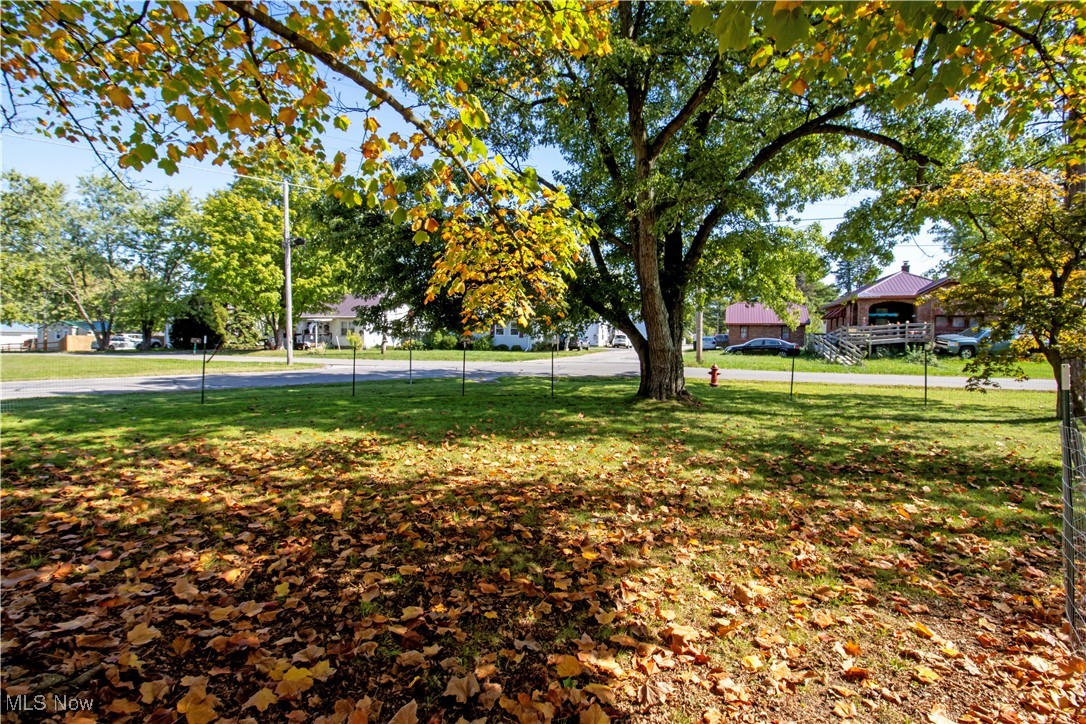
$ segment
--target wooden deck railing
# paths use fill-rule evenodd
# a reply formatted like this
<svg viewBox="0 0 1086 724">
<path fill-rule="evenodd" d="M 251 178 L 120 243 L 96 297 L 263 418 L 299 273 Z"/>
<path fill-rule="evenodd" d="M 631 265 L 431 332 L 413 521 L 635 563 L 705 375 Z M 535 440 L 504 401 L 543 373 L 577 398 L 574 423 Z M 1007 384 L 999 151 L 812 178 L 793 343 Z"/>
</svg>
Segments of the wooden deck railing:
<svg viewBox="0 0 1086 724">
<path fill-rule="evenodd" d="M 908 322 L 899 324 L 856 326 L 841 327 L 823 334 L 808 334 L 811 349 L 828 360 L 845 364 L 857 364 L 877 346 L 891 344 L 922 344 L 933 340 L 933 324 Z"/>
</svg>

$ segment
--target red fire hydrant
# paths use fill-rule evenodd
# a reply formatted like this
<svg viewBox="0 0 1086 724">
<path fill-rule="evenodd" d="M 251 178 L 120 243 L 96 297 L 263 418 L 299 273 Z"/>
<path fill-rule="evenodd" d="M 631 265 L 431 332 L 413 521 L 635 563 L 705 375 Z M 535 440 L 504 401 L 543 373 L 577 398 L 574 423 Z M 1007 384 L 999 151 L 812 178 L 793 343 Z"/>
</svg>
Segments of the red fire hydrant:
<svg viewBox="0 0 1086 724">
<path fill-rule="evenodd" d="M 719 387 L 718 378 L 720 368 L 714 363 L 709 369 L 710 381 L 710 387 Z"/>
</svg>

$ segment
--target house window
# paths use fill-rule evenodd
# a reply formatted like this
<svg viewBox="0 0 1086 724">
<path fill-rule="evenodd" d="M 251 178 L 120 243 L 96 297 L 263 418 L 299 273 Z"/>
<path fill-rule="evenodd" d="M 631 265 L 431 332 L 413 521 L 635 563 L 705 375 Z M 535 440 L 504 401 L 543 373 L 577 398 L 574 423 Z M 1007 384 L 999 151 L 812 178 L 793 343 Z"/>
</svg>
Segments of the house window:
<svg viewBox="0 0 1086 724">
<path fill-rule="evenodd" d="M 518 335 L 517 321 L 511 321 L 509 327 L 509 335 Z"/>
<path fill-rule="evenodd" d="M 746 326 L 740 326 L 740 339 L 744 339 L 748 338 L 748 327 Z"/>
<path fill-rule="evenodd" d="M 957 328 L 964 328 L 966 325 L 966 321 L 965 317 L 960 317 L 956 316 L 952 318 L 952 327 Z"/>
<path fill-rule="evenodd" d="M 945 315 L 939 315 L 935 317 L 935 326 L 938 328 L 945 328 L 947 323 L 947 319 Z"/>
<path fill-rule="evenodd" d="M 350 323 L 345 321 L 341 321 L 340 326 L 340 335 L 344 336 L 348 334 L 351 330 Z"/>
<path fill-rule="evenodd" d="M 499 327 L 498 323 L 492 323 L 491 334 L 492 336 L 496 336 L 504 333 L 504 327 Z"/>
<path fill-rule="evenodd" d="M 790 340 L 790 329 L 787 327 L 782 327 L 781 332 L 781 340 Z"/>
</svg>

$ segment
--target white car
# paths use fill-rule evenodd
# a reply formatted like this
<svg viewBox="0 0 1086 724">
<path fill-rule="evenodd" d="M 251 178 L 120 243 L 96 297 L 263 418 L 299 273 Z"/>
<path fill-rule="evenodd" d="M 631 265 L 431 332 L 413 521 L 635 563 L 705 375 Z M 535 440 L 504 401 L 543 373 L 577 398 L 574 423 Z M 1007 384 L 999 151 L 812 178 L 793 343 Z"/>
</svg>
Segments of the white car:
<svg viewBox="0 0 1086 724">
<path fill-rule="evenodd" d="M 108 345 L 108 349 L 112 351 L 123 350 L 133 350 L 137 349 L 137 345 L 126 335 L 119 334 L 110 336 Z M 98 343 L 96 341 L 91 344 L 91 349 L 98 350 Z"/>
<path fill-rule="evenodd" d="M 632 348 L 632 345 L 626 333 L 616 332 L 612 340 L 612 348 Z"/>
</svg>

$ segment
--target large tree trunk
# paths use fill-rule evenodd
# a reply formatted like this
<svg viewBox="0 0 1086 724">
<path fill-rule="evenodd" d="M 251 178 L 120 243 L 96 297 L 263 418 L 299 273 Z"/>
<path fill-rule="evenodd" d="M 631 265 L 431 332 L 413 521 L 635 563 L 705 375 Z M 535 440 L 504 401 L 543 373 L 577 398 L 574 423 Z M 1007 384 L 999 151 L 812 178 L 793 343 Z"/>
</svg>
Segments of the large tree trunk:
<svg viewBox="0 0 1086 724">
<path fill-rule="evenodd" d="M 651 247 L 652 254 L 639 254 L 637 267 L 642 293 L 642 318 L 647 329 L 644 340 L 639 333 L 629 334 L 640 359 L 641 377 L 638 396 L 657 400 L 686 399 L 691 397 L 685 388 L 684 368 L 681 341 L 681 309 L 669 309 L 665 303 L 659 281 L 660 276 L 655 243 L 649 244 L 644 234 L 635 248 L 642 250 L 646 247 Z M 680 331 L 676 341 L 673 313 L 678 313 Z M 646 228 L 646 224 L 642 221 L 641 228 Z"/>
</svg>

